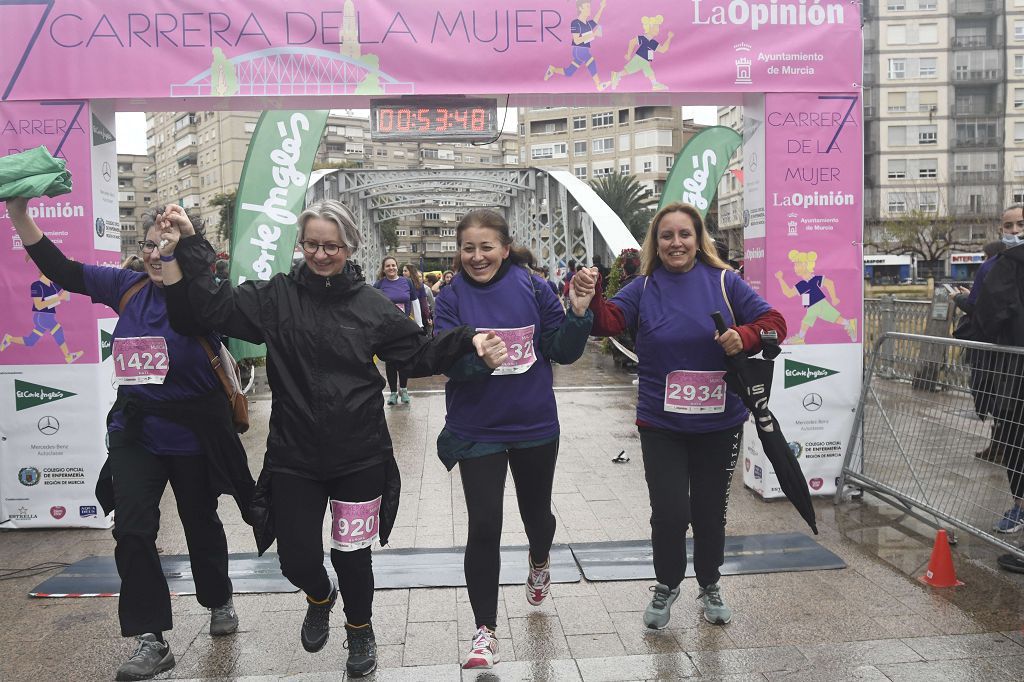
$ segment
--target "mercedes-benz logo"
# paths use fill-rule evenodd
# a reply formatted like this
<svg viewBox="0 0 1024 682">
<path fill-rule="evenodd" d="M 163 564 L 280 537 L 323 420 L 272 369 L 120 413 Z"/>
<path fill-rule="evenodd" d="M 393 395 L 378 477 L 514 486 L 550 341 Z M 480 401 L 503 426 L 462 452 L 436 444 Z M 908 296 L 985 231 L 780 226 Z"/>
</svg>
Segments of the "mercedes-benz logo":
<svg viewBox="0 0 1024 682">
<path fill-rule="evenodd" d="M 823 401 L 822 397 L 816 393 L 810 393 L 805 395 L 802 402 L 804 409 L 808 411 L 817 411 L 822 407 Z"/>
<path fill-rule="evenodd" d="M 38 430 L 45 435 L 52 435 L 58 432 L 60 427 L 59 421 L 54 416 L 44 416 L 38 421 L 37 426 Z"/>
<path fill-rule="evenodd" d="M 110 182 L 112 174 L 112 170 L 109 162 L 103 162 L 101 169 L 101 173 L 104 180 Z"/>
</svg>

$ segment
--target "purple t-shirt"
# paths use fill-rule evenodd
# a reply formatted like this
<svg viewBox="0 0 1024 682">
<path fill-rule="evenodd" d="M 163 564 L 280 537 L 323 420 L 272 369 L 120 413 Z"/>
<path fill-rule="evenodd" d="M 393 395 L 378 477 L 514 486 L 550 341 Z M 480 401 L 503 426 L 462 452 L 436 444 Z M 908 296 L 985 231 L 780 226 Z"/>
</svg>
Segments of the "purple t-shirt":
<svg viewBox="0 0 1024 682">
<path fill-rule="evenodd" d="M 649 62 L 653 60 L 655 52 L 659 45 L 659 41 L 647 38 L 645 35 L 638 35 L 638 47 L 635 54 Z"/>
<path fill-rule="evenodd" d="M 825 295 L 822 291 L 823 276 L 819 275 L 815 275 L 809 280 L 802 280 L 795 285 L 796 290 L 802 295 L 808 295 L 807 302 L 804 307 L 809 307 L 825 299 Z"/>
<path fill-rule="evenodd" d="M 651 277 L 638 277 L 617 293 L 611 300 L 623 313 L 627 327 L 636 332 L 636 352 L 640 359 L 638 368 L 639 388 L 636 420 L 655 427 L 677 432 L 704 433 L 732 428 L 742 423 L 748 414 L 738 396 L 725 390 L 725 405 L 721 412 L 699 413 L 682 413 L 666 410 L 666 395 L 672 392 L 668 378 L 672 372 L 725 372 L 725 354 L 715 339 L 715 326 L 710 314 L 720 310 L 728 326 L 750 323 L 772 309 L 733 271 L 726 272 L 726 290 L 737 319 L 732 320 L 721 290 L 721 271 L 698 261 L 687 273 L 671 273 L 659 267 Z"/>
<path fill-rule="evenodd" d="M 410 304 L 413 299 L 413 287 L 408 278 L 401 276 L 394 280 L 390 280 L 385 277 L 379 280 L 374 286 L 379 290 L 408 316 L 411 312 Z"/>
<path fill-rule="evenodd" d="M 553 291 L 539 280 L 531 281 L 531 276 L 523 267 L 511 266 L 502 277 L 483 286 L 475 286 L 467 282 L 462 273 L 457 273 L 449 286 L 444 288 L 435 299 L 435 330 L 439 332 L 462 325 L 474 326 L 480 331 L 495 329 L 521 329 L 533 326 L 532 339 L 528 350 L 522 342 L 517 349 L 509 348 L 510 355 L 533 353 L 535 361 L 524 373 L 497 375 L 474 381 L 447 381 L 446 386 L 446 428 L 461 439 L 474 442 L 520 442 L 558 436 L 559 428 L 556 405 L 552 387 L 553 377 L 550 362 L 541 354 L 542 331 L 559 328 L 566 315 Z"/>
<path fill-rule="evenodd" d="M 34 300 L 36 298 L 45 299 L 58 294 L 62 291 L 62 288 L 54 284 L 47 284 L 40 280 L 35 280 L 30 287 L 30 293 L 33 300 L 33 312 L 55 313 L 54 308 L 46 307 L 45 303 L 41 308 L 36 307 Z"/>
<path fill-rule="evenodd" d="M 128 396 L 147 402 L 188 400 L 207 393 L 218 385 L 205 351 L 195 337 L 181 335 L 171 329 L 163 289 L 148 283 L 134 294 L 119 317 L 113 332 L 113 339 L 157 336 L 166 339 L 169 369 L 163 384 L 124 385 L 118 389 Z M 201 452 L 199 440 L 192 430 L 160 417 L 143 416 L 141 445 L 157 455 L 195 455 Z M 147 278 L 145 274 L 119 268 L 84 265 L 84 277 L 87 291 L 93 302 L 107 305 L 116 311 L 123 294 L 139 280 Z M 121 413 L 113 415 L 109 431 L 124 431 L 125 423 Z M 211 340 L 214 351 L 220 347 Z"/>
</svg>

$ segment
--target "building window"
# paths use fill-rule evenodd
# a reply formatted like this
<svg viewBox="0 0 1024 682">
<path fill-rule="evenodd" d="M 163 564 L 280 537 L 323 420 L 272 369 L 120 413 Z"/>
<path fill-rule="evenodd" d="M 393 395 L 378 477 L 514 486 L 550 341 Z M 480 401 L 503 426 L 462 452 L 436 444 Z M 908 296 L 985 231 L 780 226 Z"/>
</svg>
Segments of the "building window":
<svg viewBox="0 0 1024 682">
<path fill-rule="evenodd" d="M 602 138 L 593 140 L 593 153 L 596 154 L 609 153 L 614 151 L 614 138 L 610 137 L 606 138 Z"/>
<path fill-rule="evenodd" d="M 673 165 L 674 159 L 675 158 L 671 156 L 667 156 L 666 158 L 665 156 L 665 167 L 666 171 L 671 170 Z"/>
<path fill-rule="evenodd" d="M 573 130 L 582 130 L 586 128 L 586 116 L 573 116 Z"/>
<path fill-rule="evenodd" d="M 574 155 L 585 155 L 587 152 L 587 141 L 574 141 Z"/>
<path fill-rule="evenodd" d="M 619 173 L 623 175 L 628 175 L 630 172 L 630 162 L 622 162 L 619 166 Z"/>
<path fill-rule="evenodd" d="M 928 191 L 930 192 L 921 192 L 918 196 L 918 207 L 920 211 L 927 212 L 935 212 L 937 209 L 938 194 L 935 192 Z"/>
<path fill-rule="evenodd" d="M 918 145 L 924 145 L 937 144 L 937 126 L 935 125 L 918 126 Z"/>
<path fill-rule="evenodd" d="M 901 113 L 907 111 L 907 93 L 904 91 L 893 91 L 888 93 L 888 111 L 891 113 Z"/>
<path fill-rule="evenodd" d="M 612 112 L 601 112 L 603 113 L 593 114 L 591 121 L 594 128 L 612 126 L 614 122 L 614 117 Z"/>
<path fill-rule="evenodd" d="M 552 158 L 552 147 L 548 144 L 543 146 L 535 146 L 531 148 L 531 159 L 548 159 Z"/>
<path fill-rule="evenodd" d="M 1024 76 L 1024 55 L 1019 54 L 1014 56 L 1014 76 Z"/>
<path fill-rule="evenodd" d="M 890 159 L 888 162 L 888 179 L 906 179 L 907 163 L 905 159 Z"/>
<path fill-rule="evenodd" d="M 906 9 L 906 0 L 887 0 L 887 10 L 892 12 L 903 11 Z"/>
<path fill-rule="evenodd" d="M 642 167 L 642 172 L 649 173 L 653 172 L 653 161 L 644 161 Z"/>
<path fill-rule="evenodd" d="M 934 11 L 937 5 L 935 0 L 918 0 L 918 11 Z"/>
<path fill-rule="evenodd" d="M 918 159 L 918 173 L 917 175 L 919 179 L 933 179 L 937 177 L 937 171 L 938 163 L 937 159 Z"/>
<path fill-rule="evenodd" d="M 904 193 L 900 192 L 892 192 L 889 194 L 888 205 L 888 213 L 905 213 L 907 207 Z"/>
<path fill-rule="evenodd" d="M 1014 39 L 1018 41 L 1024 40 L 1024 21 L 1016 20 L 1014 24 Z"/>
<path fill-rule="evenodd" d="M 1018 121 L 1014 123 L 1014 142 L 1020 142 L 1024 141 L 1024 122 Z"/>
<path fill-rule="evenodd" d="M 587 166 L 584 165 L 580 166 L 574 166 L 574 175 L 579 179 L 583 180 L 587 179 L 588 173 Z"/>
<path fill-rule="evenodd" d="M 978 214 L 983 213 L 983 196 L 979 194 L 971 194 L 969 197 L 969 208 L 970 212 Z"/>
<path fill-rule="evenodd" d="M 906 78 L 906 60 L 901 58 L 899 59 L 889 59 L 889 79 L 894 80 L 901 80 Z"/>
<path fill-rule="evenodd" d="M 938 28 L 937 24 L 922 24 L 918 26 L 917 37 L 917 44 L 936 44 L 938 41 Z"/>
<path fill-rule="evenodd" d="M 598 177 L 607 176 L 614 174 L 614 168 L 610 167 L 606 167 L 602 168 L 595 168 L 593 172 L 593 177 L 598 178 Z"/>
<path fill-rule="evenodd" d="M 888 142 L 889 146 L 905 146 L 907 137 L 907 126 L 889 126 L 888 131 Z"/>
<path fill-rule="evenodd" d="M 919 78 L 934 78 L 937 74 L 937 58 L 931 57 L 921 58 L 919 62 Z"/>
<path fill-rule="evenodd" d="M 906 26 L 905 24 L 896 24 L 888 26 L 887 32 L 887 40 L 890 45 L 905 45 L 907 41 Z"/>
<path fill-rule="evenodd" d="M 1014 108 L 1019 108 L 1024 107 L 1024 88 L 1016 87 L 1014 90 L 1014 97 L 1013 104 Z"/>
</svg>

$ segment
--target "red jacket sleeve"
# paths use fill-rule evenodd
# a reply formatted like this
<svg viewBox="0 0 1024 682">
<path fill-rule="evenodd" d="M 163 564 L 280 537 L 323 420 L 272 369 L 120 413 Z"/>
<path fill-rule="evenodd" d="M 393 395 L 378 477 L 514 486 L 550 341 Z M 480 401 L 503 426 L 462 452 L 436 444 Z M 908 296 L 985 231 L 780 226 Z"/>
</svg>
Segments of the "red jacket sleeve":
<svg viewBox="0 0 1024 682">
<path fill-rule="evenodd" d="M 615 304 L 605 299 L 603 293 L 603 282 L 599 276 L 597 284 L 596 292 L 588 308 L 594 313 L 594 321 L 591 332 L 591 336 L 616 336 L 626 331 L 626 325 L 623 313 Z"/>
<path fill-rule="evenodd" d="M 751 323 L 732 327 L 740 334 L 743 344 L 743 351 L 748 354 L 755 354 L 761 351 L 760 331 L 776 331 L 780 345 L 786 337 L 787 327 L 784 317 L 773 308 Z"/>
</svg>

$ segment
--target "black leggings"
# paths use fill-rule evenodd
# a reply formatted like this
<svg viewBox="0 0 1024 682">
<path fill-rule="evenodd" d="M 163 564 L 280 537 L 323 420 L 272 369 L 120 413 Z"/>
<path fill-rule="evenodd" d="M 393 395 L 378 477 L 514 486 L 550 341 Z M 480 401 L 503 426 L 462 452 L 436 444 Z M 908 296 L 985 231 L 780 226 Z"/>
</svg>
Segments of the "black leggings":
<svg viewBox="0 0 1024 682">
<path fill-rule="evenodd" d="M 407 373 L 399 368 L 398 364 L 386 361 L 385 366 L 388 385 L 391 393 L 396 393 L 399 389 L 396 387 L 406 388 L 408 383 L 408 377 Z"/>
<path fill-rule="evenodd" d="M 511 469 L 516 488 L 517 501 L 529 543 L 531 558 L 535 564 L 543 564 L 548 558 L 556 526 L 555 518 L 551 511 L 551 496 L 558 446 L 558 439 L 550 443 L 532 448 L 514 450 L 460 461 L 459 466 L 468 512 L 468 535 L 464 560 L 465 576 L 476 625 L 484 625 L 493 630 L 496 626 L 499 582 L 503 500 L 507 469 Z"/>
<path fill-rule="evenodd" d="M 172 613 L 169 591 L 156 544 L 160 521 L 160 501 L 168 481 L 174 493 L 188 548 L 190 563 L 199 603 L 208 608 L 224 605 L 232 595 L 232 586 L 228 574 L 228 553 L 225 532 L 217 513 L 217 495 L 210 487 L 206 456 L 157 456 L 118 431 L 110 434 L 109 461 L 113 478 L 116 509 L 113 532 L 116 543 L 115 560 L 121 582 L 118 610 L 122 635 L 129 636 L 166 631 L 172 629 Z"/>
<path fill-rule="evenodd" d="M 685 539 L 688 526 L 692 525 L 694 542 L 694 566 L 699 586 L 704 587 L 717 583 L 720 577 L 719 569 L 724 561 L 725 528 L 730 484 L 742 443 L 742 426 L 715 432 L 695 434 L 678 433 L 643 427 L 639 429 L 643 457 L 652 510 L 651 520 L 654 563 L 657 581 L 674 590 L 684 578 L 687 561 Z"/>
<path fill-rule="evenodd" d="M 272 505 L 276 528 L 279 558 L 282 573 L 290 582 L 315 600 L 325 600 L 330 595 L 331 583 L 323 562 L 322 526 L 329 499 L 351 502 L 371 501 L 381 495 L 384 489 L 385 465 L 381 464 L 343 477 L 322 481 L 274 472 L 272 479 Z M 337 573 L 339 590 L 344 603 L 344 611 L 349 624 L 360 625 L 371 622 L 374 584 L 371 549 L 368 547 L 347 553 L 331 548 L 331 561 Z"/>
</svg>

